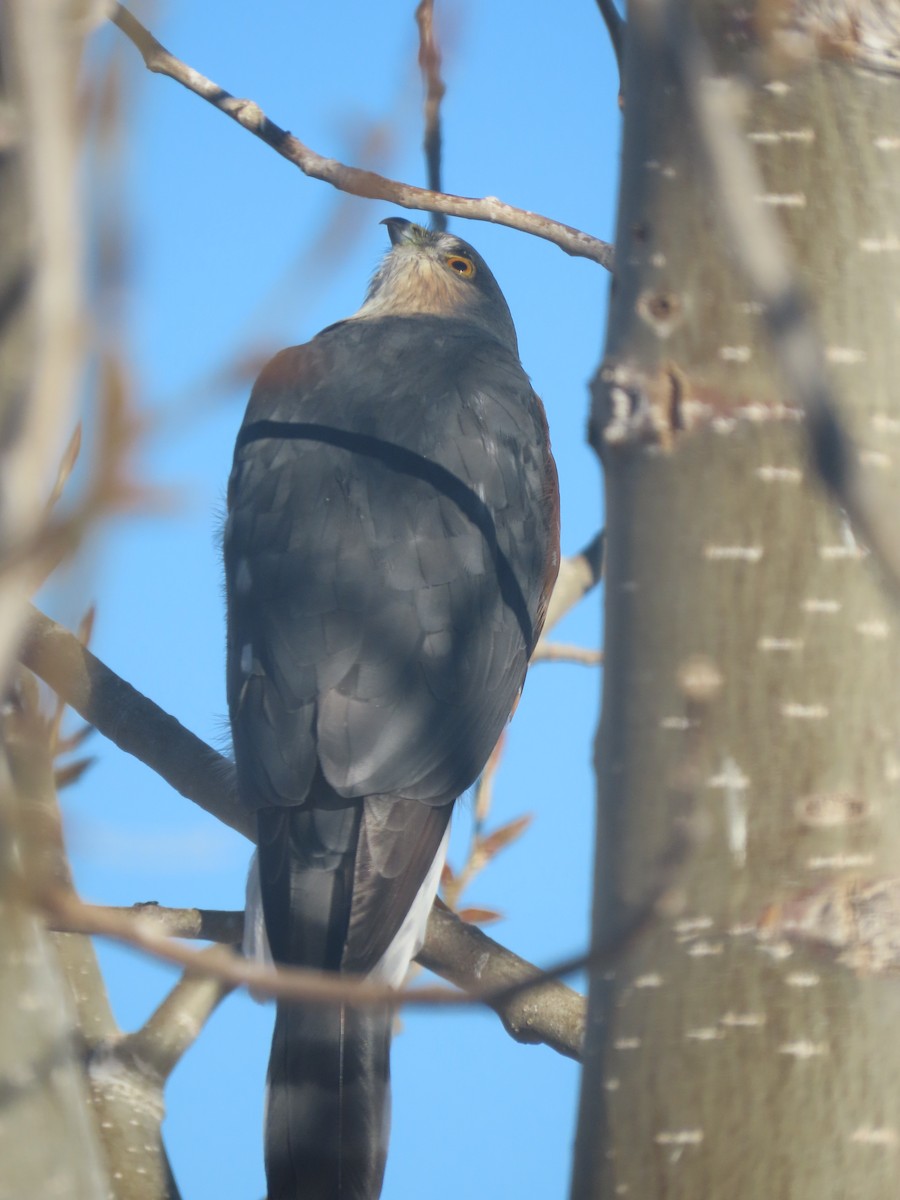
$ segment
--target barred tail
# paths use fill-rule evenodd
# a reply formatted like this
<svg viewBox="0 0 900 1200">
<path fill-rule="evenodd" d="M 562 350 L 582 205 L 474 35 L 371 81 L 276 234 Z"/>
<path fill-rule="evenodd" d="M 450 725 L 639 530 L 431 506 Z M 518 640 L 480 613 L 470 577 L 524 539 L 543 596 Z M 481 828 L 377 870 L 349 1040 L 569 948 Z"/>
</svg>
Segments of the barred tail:
<svg viewBox="0 0 900 1200">
<path fill-rule="evenodd" d="M 393 1016 L 388 1012 L 339 1007 L 312 1007 L 279 1003 L 269 1065 L 265 1141 L 268 1200 L 375 1200 L 379 1197 L 386 1158 L 390 1118 L 389 1058 Z"/>
</svg>

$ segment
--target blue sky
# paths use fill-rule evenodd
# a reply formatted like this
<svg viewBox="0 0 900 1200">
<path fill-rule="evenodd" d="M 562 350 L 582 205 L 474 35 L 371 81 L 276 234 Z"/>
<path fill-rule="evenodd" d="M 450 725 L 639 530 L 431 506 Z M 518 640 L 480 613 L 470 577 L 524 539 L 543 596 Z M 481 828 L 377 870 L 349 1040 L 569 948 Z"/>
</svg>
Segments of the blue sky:
<svg viewBox="0 0 900 1200">
<path fill-rule="evenodd" d="M 43 599 L 51 614 L 71 625 L 91 600 L 99 604 L 93 648 L 110 666 L 201 736 L 226 749 L 223 604 L 217 532 L 234 440 L 248 392 L 248 381 L 215 383 L 222 364 L 300 342 L 356 309 L 388 239 L 379 221 L 399 209 L 348 197 L 303 176 L 257 140 L 171 81 L 148 74 L 119 31 L 106 27 L 93 38 L 96 63 L 115 62 L 123 85 L 119 196 L 98 173 L 107 206 L 123 206 L 126 259 L 112 306 L 122 328 L 134 399 L 147 424 L 135 459 L 141 480 L 164 490 L 167 508 L 116 519 L 100 531 Z M 528 0 L 516 5 L 438 0 L 438 24 L 445 48 L 444 186 L 463 195 L 494 195 L 611 239 L 618 146 L 617 80 L 605 33 L 591 0 L 564 8 Z M 135 9 L 168 48 L 235 94 L 249 97 L 318 152 L 357 164 L 377 143 L 382 153 L 365 164 L 408 182 L 424 184 L 414 3 L 332 0 L 331 4 L 183 0 Z M 559 1200 L 567 1194 L 578 1068 L 546 1048 L 516 1046 L 490 1013 L 407 1014 L 393 1054 L 394 1116 L 385 1199 L 530 1196 Z M 600 675 L 584 666 L 545 664 L 534 669 L 512 727 L 497 782 L 492 824 L 532 812 L 533 826 L 474 885 L 467 899 L 505 912 L 491 934 L 534 962 L 549 963 L 579 950 L 587 938 L 593 818 L 591 757 Z M 248 845 L 97 736 L 93 770 L 65 795 L 67 828 L 78 884 L 89 900 L 125 904 L 141 900 L 224 908 L 241 906 Z M 456 221 L 451 227 L 478 247 L 499 279 L 517 324 L 522 360 L 546 406 L 561 479 L 564 553 L 578 550 L 601 525 L 600 474 L 585 441 L 589 380 L 601 352 L 608 278 L 603 269 L 520 232 Z M 233 995 L 176 1071 L 168 1092 L 167 1144 L 185 1200 L 262 1197 L 261 1106 L 272 1009 Z M 126 1029 L 142 1022 L 175 979 L 172 972 L 106 946 L 101 955 L 118 1018 Z M 557 629 L 559 639 L 597 646 L 600 640 L 600 601 L 596 593 Z M 470 805 L 458 805 L 451 860 L 459 865 L 470 830 Z"/>
</svg>

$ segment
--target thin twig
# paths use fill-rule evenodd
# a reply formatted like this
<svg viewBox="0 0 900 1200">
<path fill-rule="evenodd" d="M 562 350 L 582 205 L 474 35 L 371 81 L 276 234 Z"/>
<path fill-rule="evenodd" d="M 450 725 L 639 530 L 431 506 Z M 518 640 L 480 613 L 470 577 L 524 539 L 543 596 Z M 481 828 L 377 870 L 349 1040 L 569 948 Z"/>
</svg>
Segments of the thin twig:
<svg viewBox="0 0 900 1200">
<path fill-rule="evenodd" d="M 143 927 L 155 929 L 162 936 L 172 938 L 207 941 L 225 945 L 239 945 L 243 939 L 244 915 L 243 910 L 213 910 L 193 908 L 177 908 L 164 906 L 151 902 L 140 902 L 128 907 L 92 905 L 87 906 L 91 913 L 110 914 L 117 918 L 140 922 Z M 92 930 L 83 929 L 76 932 L 88 933 Z"/>
<path fill-rule="evenodd" d="M 434 33 L 434 0 L 421 0 L 416 9 L 415 17 L 419 33 L 419 45 L 418 60 L 426 90 L 424 109 L 425 125 L 423 144 L 425 155 L 428 188 L 435 192 L 442 192 L 442 140 L 441 105 L 446 89 L 441 74 L 441 55 Z M 436 212 L 432 217 L 431 226 L 434 231 L 446 232 L 447 224 L 446 214 Z"/>
<path fill-rule="evenodd" d="M 102 362 L 101 383 L 97 393 L 96 447 L 87 485 L 82 495 L 63 516 L 53 515 L 56 499 L 52 493 L 45 507 L 44 519 L 34 528 L 21 532 L 6 548 L 0 567 L 0 583 L 6 575 L 30 564 L 35 577 L 34 590 L 46 581 L 64 559 L 72 555 L 87 532 L 101 519 L 115 512 L 162 503 L 162 493 L 138 485 L 130 478 L 132 465 L 127 458 L 139 431 L 139 425 L 130 409 L 130 400 L 120 364 L 109 358 Z"/>
<path fill-rule="evenodd" d="M 47 885 L 37 898 L 52 929 L 100 935 L 132 947 L 198 975 L 213 978 L 230 986 L 248 986 L 255 994 L 312 1004 L 351 1004 L 361 1007 L 463 1007 L 481 1003 L 508 1017 L 508 1006 L 529 996 L 526 1025 L 529 1041 L 544 1034 L 543 1023 L 535 1017 L 534 996 L 562 977 L 588 968 L 595 971 L 616 963 L 661 918 L 671 916 L 684 902 L 677 882 L 698 840 L 698 830 L 686 811 L 674 827 L 671 839 L 659 861 L 656 881 L 645 901 L 620 913 L 587 953 L 575 955 L 548 968 L 537 968 L 500 947 L 475 928 L 466 926 L 439 901 L 429 920 L 428 937 L 419 958 L 423 964 L 457 979 L 467 989 L 463 992 L 435 986 L 399 990 L 361 978 L 324 971 L 287 967 L 275 968 L 245 959 L 221 945 L 197 953 L 161 933 L 159 924 L 139 911 L 96 908 L 82 902 L 68 886 Z M 720 684 L 710 685 L 710 670 L 702 663 L 684 669 L 684 690 L 699 731 L 691 740 L 683 771 L 670 789 L 672 799 L 689 799 L 703 726 L 700 714 L 705 711 Z M 463 928 L 474 963 L 467 963 L 458 955 L 459 933 Z M 449 936 L 453 947 L 453 975 L 448 971 L 440 943 Z M 489 959 L 496 952 L 499 960 L 495 971 Z"/>
<path fill-rule="evenodd" d="M 664 38 L 693 116 L 730 246 L 756 302 L 760 303 L 776 361 L 790 394 L 804 409 L 812 459 L 823 481 L 846 514 L 860 539 L 874 554 L 893 593 L 900 597 L 900 539 L 895 511 L 860 472 L 852 440 L 843 426 L 812 310 L 796 278 L 788 245 L 771 210 L 754 199 L 767 191 L 759 169 L 732 114 L 737 108 L 728 82 L 717 75 L 705 43 L 684 8 L 670 0 L 652 0 L 647 9 L 657 17 L 658 34 Z"/>
<path fill-rule="evenodd" d="M 470 838 L 465 859 L 458 871 L 452 872 L 448 860 L 441 889 L 443 901 L 454 913 L 458 913 L 463 893 L 489 861 L 481 848 L 484 829 L 493 804 L 494 782 L 505 748 L 506 736 L 504 731 L 493 749 L 475 787 Z"/>
<path fill-rule="evenodd" d="M 543 633 L 532 655 L 532 663 L 540 661 L 570 661 L 591 665 L 602 663 L 602 652 L 592 649 L 547 642 L 546 633 L 598 583 L 602 575 L 605 536 L 602 530 L 578 555 L 563 559 L 549 605 Z M 505 738 L 501 736 L 477 783 L 474 808 L 475 820 L 467 858 L 460 869 L 443 884 L 443 897 L 453 911 L 458 911 L 462 894 L 476 876 L 488 863 L 496 852 L 486 854 L 485 849 L 491 836 L 485 837 L 484 828 L 491 807 L 494 778 L 502 756 Z M 528 822 L 527 817 L 517 833 L 522 831 Z M 511 822 L 507 829 L 516 826 L 520 822 Z"/>
<path fill-rule="evenodd" d="M 511 206 L 494 197 L 472 198 L 441 193 L 391 180 L 372 172 L 350 167 L 316 153 L 287 131 L 270 120 L 255 102 L 235 97 L 168 52 L 126 8 L 117 4 L 110 18 L 136 46 L 149 70 L 169 77 L 211 104 L 264 142 L 310 177 L 326 182 L 342 191 L 365 198 L 389 201 L 405 208 L 441 213 L 498 224 L 540 237 L 557 245 L 568 254 L 593 260 L 608 269 L 612 269 L 613 251 L 609 244 L 574 228 L 538 214 Z"/>
<path fill-rule="evenodd" d="M 603 652 L 599 650 L 574 644 L 551 641 L 547 641 L 542 638 L 536 646 L 531 659 L 532 664 L 538 662 L 566 662 L 589 666 L 596 666 L 603 664 Z"/>
</svg>

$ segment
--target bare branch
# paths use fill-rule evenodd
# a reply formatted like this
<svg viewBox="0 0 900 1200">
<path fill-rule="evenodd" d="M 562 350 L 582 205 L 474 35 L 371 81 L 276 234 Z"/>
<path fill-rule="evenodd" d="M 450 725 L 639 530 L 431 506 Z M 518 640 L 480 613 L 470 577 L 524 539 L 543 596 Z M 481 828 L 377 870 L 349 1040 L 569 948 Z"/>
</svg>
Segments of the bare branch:
<svg viewBox="0 0 900 1200">
<path fill-rule="evenodd" d="M 603 664 L 603 652 L 599 650 L 568 643 L 554 642 L 541 639 L 535 648 L 531 661 L 533 663 L 544 661 L 557 662 L 567 662 L 589 666 L 595 666 Z"/>
<path fill-rule="evenodd" d="M 215 977 L 185 973 L 140 1030 L 121 1039 L 115 1049 L 116 1055 L 122 1063 L 151 1076 L 160 1089 L 185 1053 L 194 1043 L 214 1010 L 232 988 Z M 207 950 L 200 952 L 199 958 L 215 952 Z"/>
<path fill-rule="evenodd" d="M 475 980 L 488 989 L 500 989 L 542 976 L 539 969 L 497 943 L 474 926 L 466 924 L 438 901 L 430 913 L 426 943 L 418 957 L 419 963 L 468 991 Z M 542 1043 L 571 1058 L 580 1059 L 586 1018 L 586 1003 L 584 997 L 560 982 L 550 981 L 526 994 L 486 1001 L 500 1018 L 510 1036 L 522 1043 Z"/>
<path fill-rule="evenodd" d="M 37 683 L 33 676 L 20 669 L 9 714 L 4 724 L 7 760 L 14 775 L 27 783 L 27 792 L 17 829 L 23 861 L 27 864 L 21 899 L 31 899 L 32 892 L 40 893 L 49 884 L 71 887 L 71 873 L 65 850 L 52 754 L 57 730 L 55 717 L 48 722 L 41 712 Z M 119 1032 L 92 944 L 87 938 L 60 932 L 53 940 L 54 949 L 73 1002 L 80 1035 L 87 1047 L 116 1038 Z"/>
<path fill-rule="evenodd" d="M 426 90 L 424 110 L 425 126 L 423 145 L 426 161 L 427 180 L 429 189 L 436 192 L 442 192 L 442 144 L 441 103 L 446 90 L 441 74 L 441 57 L 434 33 L 434 0 L 421 0 L 416 9 L 415 16 L 419 32 L 419 48 L 418 59 Z M 434 230 L 442 232 L 447 228 L 446 214 L 433 214 L 431 225 Z"/>
<path fill-rule="evenodd" d="M 211 104 L 264 142 L 310 177 L 326 182 L 342 191 L 365 198 L 388 201 L 401 207 L 440 213 L 498 224 L 540 237 L 557 245 L 568 254 L 589 259 L 611 270 L 614 251 L 609 244 L 574 228 L 535 213 L 510 206 L 495 197 L 473 198 L 440 193 L 391 180 L 372 172 L 350 167 L 318 154 L 269 119 L 255 102 L 235 97 L 168 52 L 123 5 L 116 5 L 110 18 L 136 46 L 149 70 L 169 77 Z"/>
<path fill-rule="evenodd" d="M 562 560 L 558 576 L 549 604 L 543 632 L 543 637 L 602 579 L 605 548 L 605 532 L 601 531 L 578 554 Z"/>
<path fill-rule="evenodd" d="M 492 807 L 494 779 L 504 752 L 506 736 L 504 731 L 498 740 L 476 784 L 474 802 L 474 818 L 471 837 L 465 861 L 458 871 L 454 872 L 448 860 L 445 866 L 442 882 L 443 901 L 453 912 L 458 913 L 462 895 L 474 879 L 488 864 L 496 852 L 491 853 L 486 845 L 485 826 Z M 531 820 L 529 816 L 525 821 L 521 831 Z"/>
<path fill-rule="evenodd" d="M 243 938 L 244 914 L 242 910 L 212 910 L 193 908 L 175 908 L 144 902 L 127 907 L 105 906 L 88 906 L 90 911 L 139 921 L 148 928 L 153 928 L 166 937 L 206 941 L 228 945 L 239 945 Z M 78 932 L 87 933 L 92 930 L 83 929 Z"/>
<path fill-rule="evenodd" d="M 128 910 L 87 906 L 66 888 L 50 888 L 42 900 L 55 929 L 102 935 L 143 950 L 164 961 L 184 966 L 188 973 L 217 981 L 220 989 L 185 989 L 193 1010 L 204 1020 L 228 987 L 243 985 L 268 996 L 319 1004 L 346 1003 L 368 1006 L 463 1006 L 481 1002 L 497 1012 L 511 1036 L 520 1042 L 541 1042 L 571 1057 L 579 1058 L 585 1019 L 584 998 L 556 982 L 560 976 L 584 969 L 605 967 L 622 957 L 660 916 L 671 916 L 683 903 L 676 880 L 697 840 L 697 830 L 685 816 L 660 862 L 657 883 L 647 900 L 625 915 L 611 933 L 588 953 L 569 958 L 546 970 L 532 965 L 464 922 L 438 901 L 430 915 L 426 943 L 418 957 L 419 963 L 467 989 L 464 993 L 434 986 L 402 991 L 333 973 L 291 968 L 274 969 L 248 961 L 219 947 L 199 953 L 186 949 L 166 936 L 221 938 L 233 943 L 241 935 L 243 914 L 192 909 L 176 910 L 140 904 Z M 697 714 L 706 709 L 716 690 L 702 665 L 691 665 L 685 686 L 698 732 L 689 741 L 687 757 L 670 793 L 690 797 L 704 725 Z M 174 1014 L 163 1006 L 159 1013 L 160 1030 L 164 1035 L 158 1048 L 171 1070 L 181 1046 L 186 1049 L 199 1029 L 186 1040 L 173 1030 Z"/>
<path fill-rule="evenodd" d="M 20 654 L 22 662 L 57 692 L 71 707 L 121 749 L 141 760 L 175 788 L 178 792 L 252 840 L 256 833 L 252 816 L 238 804 L 232 764 L 104 665 L 69 632 L 33 608 Z"/>
</svg>

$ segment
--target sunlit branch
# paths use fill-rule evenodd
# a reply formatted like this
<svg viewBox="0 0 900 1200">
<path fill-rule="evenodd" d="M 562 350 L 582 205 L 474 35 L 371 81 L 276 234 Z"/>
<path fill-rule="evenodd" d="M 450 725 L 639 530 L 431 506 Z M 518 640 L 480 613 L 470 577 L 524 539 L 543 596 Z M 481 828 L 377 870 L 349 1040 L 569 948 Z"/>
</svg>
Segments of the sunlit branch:
<svg viewBox="0 0 900 1200">
<path fill-rule="evenodd" d="M 150 1075 L 162 1085 L 183 1056 L 196 1040 L 213 1011 L 231 989 L 229 985 L 215 977 L 186 972 L 140 1029 L 119 1040 L 115 1047 L 115 1055 L 126 1067 L 133 1064 L 135 1069 Z M 205 949 L 198 957 L 216 953 Z"/>
<path fill-rule="evenodd" d="M 592 648 L 541 639 L 538 643 L 532 656 L 531 662 L 566 662 L 589 666 L 595 666 L 603 664 L 603 652 Z"/>
<path fill-rule="evenodd" d="M 418 956 L 418 962 L 468 991 L 473 979 L 479 979 L 483 987 L 501 989 L 540 976 L 539 969 L 499 944 L 474 926 L 466 925 L 454 914 L 438 903 L 434 907 L 429 918 L 427 942 Z M 560 982 L 554 981 L 543 984 L 539 990 L 503 998 L 499 996 L 485 1002 L 498 1014 L 509 1035 L 521 1043 L 542 1043 L 571 1058 L 581 1059 L 586 1017 L 586 1002 L 583 996 Z M 465 937 L 459 937 L 461 927 Z"/>
<path fill-rule="evenodd" d="M 150 902 L 141 902 L 128 907 L 91 905 L 87 907 L 92 914 L 110 914 L 117 919 L 121 918 L 139 922 L 142 926 L 156 930 L 160 935 L 171 938 L 207 941 L 227 945 L 239 945 L 243 939 L 244 914 L 242 910 L 213 910 L 193 908 L 173 908 Z M 92 930 L 78 930 L 85 933 Z"/>
<path fill-rule="evenodd" d="M 579 554 L 562 559 L 558 576 L 549 604 L 543 632 L 543 637 L 602 579 L 605 548 L 605 532 L 601 530 Z"/>
<path fill-rule="evenodd" d="M 404 208 L 440 213 L 498 224 L 540 237 L 554 243 L 570 255 L 589 258 L 610 270 L 614 251 L 609 244 L 574 228 L 538 214 L 511 206 L 494 197 L 475 198 L 439 193 L 388 179 L 375 173 L 348 166 L 318 154 L 269 119 L 255 102 L 235 97 L 168 52 L 123 5 L 116 5 L 110 18 L 136 46 L 149 70 L 171 78 L 214 106 L 264 142 L 310 177 L 326 182 L 342 191 L 366 198 L 388 201 Z"/>
</svg>

